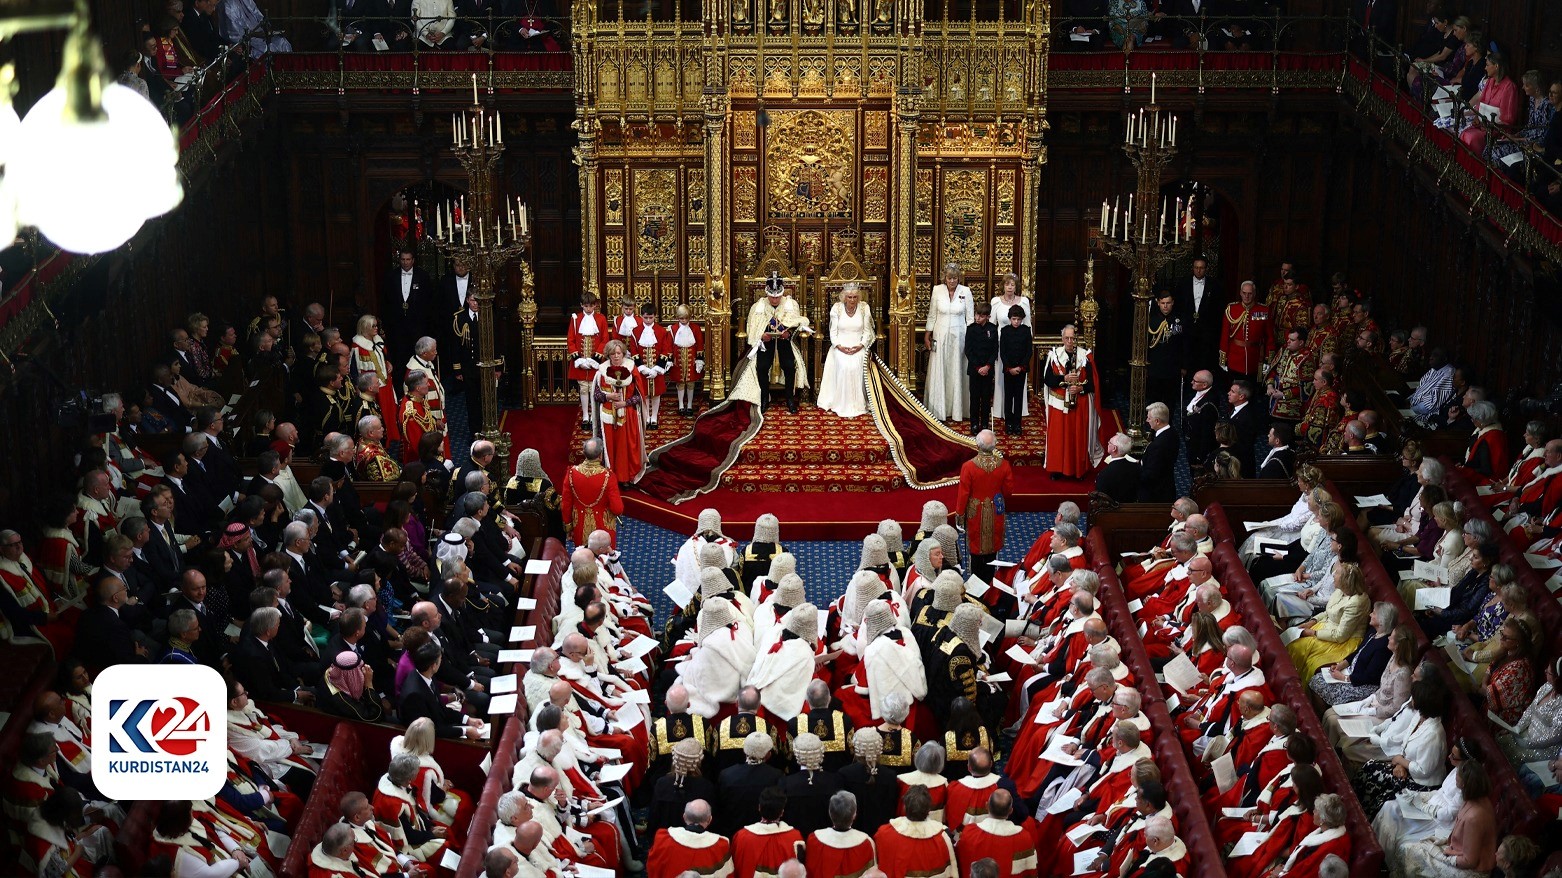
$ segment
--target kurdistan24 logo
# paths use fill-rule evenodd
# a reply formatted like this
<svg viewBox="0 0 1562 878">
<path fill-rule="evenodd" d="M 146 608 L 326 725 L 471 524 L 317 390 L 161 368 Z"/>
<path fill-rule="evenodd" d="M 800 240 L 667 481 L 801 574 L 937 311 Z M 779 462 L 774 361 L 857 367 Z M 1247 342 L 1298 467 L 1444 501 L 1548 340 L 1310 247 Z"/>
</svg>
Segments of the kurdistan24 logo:
<svg viewBox="0 0 1562 878">
<path fill-rule="evenodd" d="M 194 700 L 183 696 L 176 696 L 169 699 L 110 700 L 110 753 L 162 754 L 170 756 L 191 756 L 211 732 L 211 718 L 207 710 Z"/>
</svg>

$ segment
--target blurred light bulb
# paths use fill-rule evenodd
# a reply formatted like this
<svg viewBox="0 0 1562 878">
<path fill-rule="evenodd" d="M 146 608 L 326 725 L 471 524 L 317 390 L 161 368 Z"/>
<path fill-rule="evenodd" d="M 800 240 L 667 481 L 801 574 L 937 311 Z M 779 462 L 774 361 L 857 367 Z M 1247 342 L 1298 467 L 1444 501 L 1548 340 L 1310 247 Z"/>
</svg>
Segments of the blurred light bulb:
<svg viewBox="0 0 1562 878">
<path fill-rule="evenodd" d="M 100 115 L 94 119 L 80 119 L 67 112 L 67 88 L 58 86 L 36 103 L 21 123 L 5 173 L 21 223 L 35 226 L 61 249 L 82 253 L 97 253 L 115 249 L 133 236 L 146 220 L 169 211 L 183 199 L 177 171 L 178 152 L 175 137 L 155 107 L 135 91 L 116 83 L 103 86 Z"/>
</svg>

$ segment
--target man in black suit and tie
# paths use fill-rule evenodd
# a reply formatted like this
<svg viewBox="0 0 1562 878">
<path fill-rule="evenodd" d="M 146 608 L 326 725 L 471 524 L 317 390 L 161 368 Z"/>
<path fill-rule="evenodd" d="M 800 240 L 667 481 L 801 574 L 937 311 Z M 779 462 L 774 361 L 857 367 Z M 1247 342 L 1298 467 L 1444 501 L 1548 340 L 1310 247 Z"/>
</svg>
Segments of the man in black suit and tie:
<svg viewBox="0 0 1562 878">
<path fill-rule="evenodd" d="M 116 532 L 105 539 L 103 571 L 111 574 L 124 583 L 129 597 L 137 604 L 147 608 L 154 608 L 161 605 L 163 590 L 159 589 L 155 578 L 145 565 L 139 566 L 135 563 L 134 544 L 132 538 Z"/>
<path fill-rule="evenodd" d="M 112 574 L 104 572 L 99 574 L 93 585 L 96 602 L 82 613 L 77 622 L 75 653 L 96 674 L 111 664 L 144 663 L 150 659 L 151 651 L 134 637 L 133 624 L 142 618 L 127 604 L 128 591 L 124 583 Z"/>
<path fill-rule="evenodd" d="M 1212 370 L 1218 365 L 1219 339 L 1225 300 L 1218 280 L 1208 276 L 1208 261 L 1202 257 L 1193 259 L 1191 276 L 1180 281 L 1176 289 L 1178 311 L 1182 314 L 1184 327 L 1189 334 L 1187 346 L 1187 368 L 1191 371 L 1202 369 Z"/>
<path fill-rule="evenodd" d="M 207 475 L 213 498 L 218 501 L 244 491 L 244 477 L 236 458 L 226 445 L 224 435 L 225 419 L 220 409 L 212 407 L 200 407 L 195 413 L 197 431 L 206 437 L 207 449 L 201 460 Z"/>
<path fill-rule="evenodd" d="M 381 312 L 379 316 L 392 368 L 404 363 L 413 355 L 415 342 L 423 335 L 435 290 L 427 273 L 416 267 L 414 252 L 403 248 L 399 254 L 399 267 L 386 278 L 382 294 Z"/>
<path fill-rule="evenodd" d="M 176 393 L 171 388 L 172 372 L 168 364 L 164 362 L 153 366 L 149 390 L 152 400 L 151 405 L 171 423 L 174 432 L 179 433 L 188 432 L 193 421 L 193 416 L 189 410 L 184 407 Z"/>
<path fill-rule="evenodd" d="M 1210 370 L 1200 370 L 1194 374 L 1190 382 L 1191 396 L 1183 411 L 1182 431 L 1187 440 L 1188 457 L 1191 467 L 1202 467 L 1216 448 L 1214 433 L 1215 426 L 1222 418 L 1213 390 L 1214 376 Z"/>
<path fill-rule="evenodd" d="M 165 457 L 163 486 L 169 490 L 175 525 L 180 531 L 198 534 L 205 532 L 218 517 L 221 510 L 208 493 L 202 481 L 191 474 L 188 456 L 182 452 L 171 452 Z M 189 440 L 196 442 L 205 441 L 196 436 L 190 436 Z"/>
<path fill-rule="evenodd" d="M 1129 456 L 1133 443 L 1126 434 L 1118 433 L 1108 441 L 1106 464 L 1097 476 L 1095 490 L 1110 497 L 1119 503 L 1133 502 L 1137 499 L 1141 477 L 1141 463 Z"/>
<path fill-rule="evenodd" d="M 245 631 L 230 657 L 234 677 L 243 684 L 253 699 L 309 705 L 313 703 L 313 693 L 303 684 L 273 647 L 273 643 L 280 630 L 281 612 L 275 607 L 259 607 L 251 612 Z"/>
<path fill-rule="evenodd" d="M 223 633 L 229 620 L 219 618 L 206 603 L 207 582 L 203 572 L 193 568 L 184 572 L 180 585 L 180 593 L 171 600 L 168 607 L 169 614 L 182 609 L 193 611 L 199 623 L 200 636 L 191 646 L 193 654 L 203 664 L 220 669 L 225 645 Z"/>
<path fill-rule="evenodd" d="M 166 483 L 154 486 L 140 506 L 151 533 L 143 549 L 143 556 L 151 567 L 158 589 L 163 590 L 176 587 L 182 575 L 184 550 L 199 544 L 198 537 L 182 537 L 175 532 L 173 521 L 175 502 L 173 491 Z"/>
<path fill-rule="evenodd" d="M 1152 437 L 1142 457 L 1138 502 L 1171 503 L 1177 498 L 1175 470 L 1179 449 L 1177 433 L 1169 426 L 1170 410 L 1164 403 L 1151 403 L 1145 411 Z"/>
<path fill-rule="evenodd" d="M 438 674 L 444 652 L 437 642 L 430 641 L 417 649 L 413 657 L 415 673 L 407 676 L 398 694 L 398 719 L 404 726 L 424 716 L 433 722 L 438 736 L 452 738 L 465 737 L 471 740 L 480 739 L 483 722 L 475 717 L 463 717 L 459 711 L 441 704 L 434 686 L 434 680 Z"/>
<path fill-rule="evenodd" d="M 211 63 L 221 54 L 223 42 L 219 34 L 216 21 L 217 0 L 192 0 L 180 24 L 180 29 L 190 46 L 205 63 Z"/>
<path fill-rule="evenodd" d="M 413 605 L 410 612 L 412 625 L 423 627 L 442 648 L 441 672 L 439 676 L 441 681 L 463 691 L 465 700 L 472 705 L 474 714 L 485 715 L 490 698 L 486 687 L 495 675 L 494 669 L 475 653 L 458 623 L 452 620 L 447 621 L 438 605 L 430 601 L 423 601 Z"/>
<path fill-rule="evenodd" d="M 1230 420 L 1237 434 L 1233 454 L 1240 463 L 1243 478 L 1254 478 L 1256 473 L 1255 447 L 1267 416 L 1260 407 L 1251 402 L 1255 392 L 1253 384 L 1246 379 L 1237 379 L 1228 390 L 1227 399 L 1232 408 Z"/>
<path fill-rule="evenodd" d="M 1296 454 L 1291 447 L 1294 440 L 1294 427 L 1289 423 L 1277 421 L 1271 425 L 1268 435 L 1269 450 L 1262 462 L 1258 465 L 1257 477 L 1267 479 L 1291 479 L 1295 471 Z"/>
</svg>

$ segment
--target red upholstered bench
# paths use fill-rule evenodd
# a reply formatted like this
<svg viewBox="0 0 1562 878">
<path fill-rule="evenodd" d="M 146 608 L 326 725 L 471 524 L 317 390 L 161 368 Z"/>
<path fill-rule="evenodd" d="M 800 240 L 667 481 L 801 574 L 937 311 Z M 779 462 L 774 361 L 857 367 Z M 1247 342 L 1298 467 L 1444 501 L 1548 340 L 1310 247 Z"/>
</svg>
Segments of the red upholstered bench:
<svg viewBox="0 0 1562 878">
<path fill-rule="evenodd" d="M 1101 579 L 1099 610 L 1111 634 L 1121 646 L 1121 658 L 1133 673 L 1141 699 L 1141 709 L 1150 721 L 1153 734 L 1150 745 L 1177 822 L 1179 836 L 1187 845 L 1193 867 L 1192 878 L 1221 878 L 1226 875 L 1206 816 L 1202 808 L 1198 787 L 1182 749 L 1175 724 L 1165 706 L 1164 696 L 1137 630 L 1137 625 L 1125 602 L 1121 583 L 1112 567 L 1113 554 L 1105 534 L 1094 527 L 1087 537 L 1087 555 Z"/>
<path fill-rule="evenodd" d="M 340 819 L 340 802 L 343 795 L 353 791 L 372 793 L 371 784 L 377 780 L 377 776 L 371 776 L 366 768 L 364 751 L 359 732 L 359 724 L 344 721 L 337 726 L 311 795 L 293 831 L 291 844 L 283 864 L 283 875 L 300 876 L 307 874 L 310 854 L 329 826 Z"/>
<path fill-rule="evenodd" d="M 1211 521 L 1211 532 L 1216 541 L 1212 564 L 1230 602 L 1258 643 L 1259 667 L 1264 671 L 1267 685 L 1277 702 L 1289 705 L 1297 714 L 1301 732 L 1320 741 L 1326 740 L 1321 722 L 1308 697 L 1306 681 L 1299 678 L 1278 633 L 1276 625 L 1265 609 L 1260 593 L 1242 565 L 1234 547 L 1234 536 L 1223 510 L 1217 502 L 1206 507 L 1205 514 Z M 1383 865 L 1383 852 L 1371 831 L 1370 824 L 1334 750 L 1322 746 L 1317 763 L 1326 789 L 1341 796 L 1347 811 L 1346 825 L 1352 841 L 1351 875 L 1361 878 L 1377 878 Z"/>
</svg>

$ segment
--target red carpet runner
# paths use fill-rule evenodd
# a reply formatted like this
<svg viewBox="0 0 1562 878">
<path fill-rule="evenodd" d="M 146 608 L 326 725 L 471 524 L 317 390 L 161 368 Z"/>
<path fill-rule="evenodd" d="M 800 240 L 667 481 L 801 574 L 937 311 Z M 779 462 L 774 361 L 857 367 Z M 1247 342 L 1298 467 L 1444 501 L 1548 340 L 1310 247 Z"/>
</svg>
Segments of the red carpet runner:
<svg viewBox="0 0 1562 878">
<path fill-rule="evenodd" d="M 947 486 L 957 482 L 961 465 L 973 454 L 974 442 L 937 422 L 876 356 L 868 362 L 865 380 L 867 407 L 896 464 L 912 487 L 927 489 Z M 722 475 L 738 460 L 744 445 L 757 435 L 764 421 L 756 405 L 731 397 L 697 418 L 690 433 L 650 453 L 650 467 L 635 487 L 652 498 L 678 504 L 720 486 Z M 829 442 L 829 435 L 819 435 L 818 441 Z"/>
</svg>

